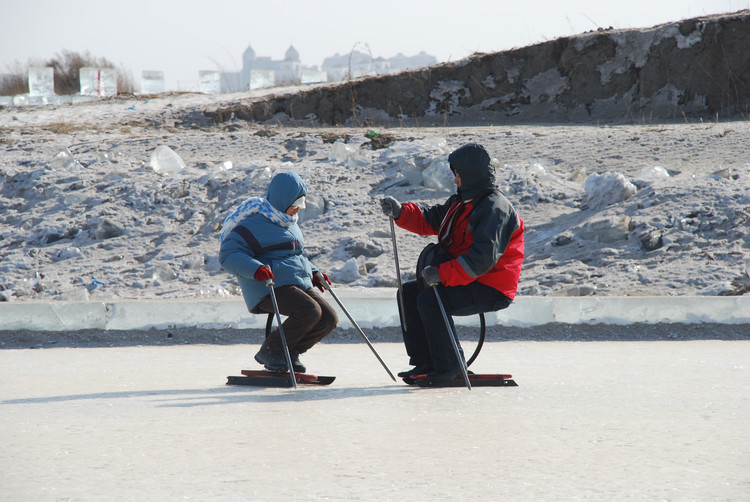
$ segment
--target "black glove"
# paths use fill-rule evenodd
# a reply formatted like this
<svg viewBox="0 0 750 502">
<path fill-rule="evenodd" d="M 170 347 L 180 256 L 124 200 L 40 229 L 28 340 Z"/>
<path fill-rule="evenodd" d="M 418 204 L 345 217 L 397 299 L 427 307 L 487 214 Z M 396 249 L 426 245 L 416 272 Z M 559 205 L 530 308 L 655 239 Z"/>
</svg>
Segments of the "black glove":
<svg viewBox="0 0 750 502">
<path fill-rule="evenodd" d="M 424 281 L 427 285 L 429 287 L 435 286 L 441 283 L 441 279 L 439 273 L 438 268 L 434 266 L 428 266 L 422 270 L 421 276 Z"/>
<path fill-rule="evenodd" d="M 386 216 L 391 217 L 395 219 L 399 218 L 401 214 L 401 204 L 394 197 L 390 196 L 386 196 L 385 198 L 381 199 L 380 203 L 382 211 Z"/>
</svg>

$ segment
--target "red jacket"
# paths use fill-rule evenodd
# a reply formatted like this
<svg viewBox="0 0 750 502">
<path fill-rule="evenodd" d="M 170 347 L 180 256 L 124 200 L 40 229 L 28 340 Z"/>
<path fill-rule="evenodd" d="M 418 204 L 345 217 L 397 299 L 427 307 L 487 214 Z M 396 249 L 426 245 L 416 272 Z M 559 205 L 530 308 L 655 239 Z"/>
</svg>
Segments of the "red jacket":
<svg viewBox="0 0 750 502">
<path fill-rule="evenodd" d="M 524 223 L 506 197 L 498 190 L 491 190 L 484 194 L 464 201 L 457 195 L 453 195 L 443 204 L 422 208 L 413 203 L 402 203 L 401 214 L 395 222 L 400 227 L 420 235 L 438 235 L 440 243 L 452 259 L 441 264 L 438 269 L 442 283 L 447 286 L 466 285 L 476 280 L 501 292 L 510 299 L 514 299 L 517 289 L 524 256 Z"/>
</svg>

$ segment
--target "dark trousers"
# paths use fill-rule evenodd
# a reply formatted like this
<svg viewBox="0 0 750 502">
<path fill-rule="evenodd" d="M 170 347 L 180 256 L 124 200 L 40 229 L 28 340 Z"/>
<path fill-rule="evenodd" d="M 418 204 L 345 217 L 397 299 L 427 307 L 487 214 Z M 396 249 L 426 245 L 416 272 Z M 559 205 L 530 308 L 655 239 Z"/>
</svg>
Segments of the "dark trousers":
<svg viewBox="0 0 750 502">
<path fill-rule="evenodd" d="M 305 291 L 295 286 L 283 286 L 275 288 L 275 292 L 280 314 L 287 317 L 282 324 L 289 351 L 295 350 L 302 354 L 329 334 L 336 326 L 338 322 L 337 314 L 333 309 L 318 293 L 312 289 Z M 279 332 L 278 327 L 269 334 L 264 345 L 274 352 L 279 354 L 283 353 L 283 347 Z M 256 308 L 265 312 L 275 313 L 272 300 L 270 295 L 260 301 Z"/>
<path fill-rule="evenodd" d="M 405 311 L 401 315 L 403 337 L 406 350 L 410 358 L 410 364 L 414 366 L 426 364 L 430 365 L 438 372 L 447 371 L 460 367 L 453 346 L 433 288 L 421 289 L 415 280 L 403 283 L 401 292 Z M 438 285 L 437 289 L 448 317 L 451 328 L 455 334 L 454 315 L 465 316 L 504 309 L 510 305 L 511 300 L 495 289 L 475 281 L 468 285 L 453 287 Z"/>
</svg>

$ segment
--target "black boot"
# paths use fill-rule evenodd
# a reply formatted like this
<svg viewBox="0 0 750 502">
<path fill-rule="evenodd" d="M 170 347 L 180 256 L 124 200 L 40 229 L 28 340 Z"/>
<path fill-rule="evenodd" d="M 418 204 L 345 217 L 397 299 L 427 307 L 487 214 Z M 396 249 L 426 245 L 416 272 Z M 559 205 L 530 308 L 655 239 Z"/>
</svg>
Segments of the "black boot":
<svg viewBox="0 0 750 502">
<path fill-rule="evenodd" d="M 278 354 L 272 351 L 266 346 L 262 345 L 260 350 L 254 357 L 256 361 L 264 366 L 268 371 L 287 371 L 288 368 L 285 356 L 281 354 Z"/>
<path fill-rule="evenodd" d="M 401 372 L 396 375 L 401 378 L 410 378 L 414 376 L 428 373 L 432 371 L 433 369 L 432 365 L 428 364 L 421 364 L 416 366 L 410 370 Z"/>
<path fill-rule="evenodd" d="M 441 382 L 453 381 L 462 376 L 462 372 L 460 367 L 455 367 L 446 370 L 440 371 L 435 371 L 428 373 L 425 378 L 430 381 Z"/>
<path fill-rule="evenodd" d="M 300 352 L 296 350 L 291 350 L 290 355 L 292 362 L 293 369 L 295 372 L 304 373 L 306 372 L 306 366 L 299 360 Z"/>
</svg>

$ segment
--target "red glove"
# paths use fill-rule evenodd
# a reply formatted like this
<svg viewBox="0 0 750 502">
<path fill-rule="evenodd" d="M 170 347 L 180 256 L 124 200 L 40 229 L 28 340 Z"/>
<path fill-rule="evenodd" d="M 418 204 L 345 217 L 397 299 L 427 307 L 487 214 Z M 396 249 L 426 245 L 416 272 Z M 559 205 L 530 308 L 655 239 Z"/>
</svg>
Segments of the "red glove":
<svg viewBox="0 0 750 502">
<path fill-rule="evenodd" d="M 323 282 L 325 280 L 330 286 L 331 282 L 327 274 L 316 271 L 313 275 L 313 285 L 318 288 L 322 292 L 324 292 L 326 288 Z"/>
<path fill-rule="evenodd" d="M 254 277 L 257 281 L 262 282 L 266 282 L 270 279 L 274 278 L 272 271 L 268 267 L 264 266 L 260 266 L 255 272 Z"/>
</svg>

